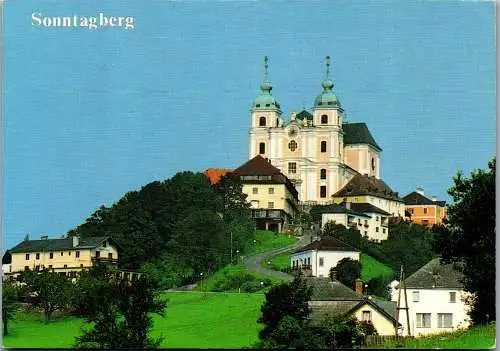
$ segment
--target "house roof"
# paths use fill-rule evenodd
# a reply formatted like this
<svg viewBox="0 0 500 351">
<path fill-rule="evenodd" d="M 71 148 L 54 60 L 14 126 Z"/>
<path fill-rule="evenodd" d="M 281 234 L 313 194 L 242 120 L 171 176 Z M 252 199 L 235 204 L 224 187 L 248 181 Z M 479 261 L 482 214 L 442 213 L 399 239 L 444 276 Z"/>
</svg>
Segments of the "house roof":
<svg viewBox="0 0 500 351">
<path fill-rule="evenodd" d="M 415 191 L 410 193 L 404 197 L 403 198 L 405 205 L 437 205 L 443 207 L 446 205 L 446 201 L 434 201 Z"/>
<path fill-rule="evenodd" d="M 302 120 L 304 119 L 311 120 L 313 119 L 313 115 L 307 111 L 306 110 L 302 110 L 302 111 L 297 114 L 296 113 L 296 118 Z"/>
<path fill-rule="evenodd" d="M 296 199 L 298 199 L 298 193 L 292 182 L 277 168 L 261 156 L 257 155 L 232 172 L 232 173 L 242 177 L 249 176 L 270 176 L 269 180 L 261 179 L 256 179 L 250 180 L 246 179 L 242 179 L 242 182 L 246 183 L 269 184 L 284 184 Z"/>
<path fill-rule="evenodd" d="M 380 151 L 382 151 L 381 147 L 377 144 L 375 140 L 371 134 L 366 124 L 364 123 L 343 123 L 342 128 L 344 132 L 343 141 L 344 139 L 344 145 L 365 144 L 371 145 L 371 146 Z"/>
<path fill-rule="evenodd" d="M 313 288 L 311 299 L 311 301 L 358 301 L 362 300 L 362 296 L 357 293 L 353 290 L 341 283 L 340 281 L 334 280 L 333 281 L 329 278 L 324 278 L 308 277 L 303 279 L 305 279 L 307 284 Z"/>
<path fill-rule="evenodd" d="M 358 250 L 351 246 L 333 237 L 327 236 L 329 237 L 324 237 L 309 244 L 292 252 L 292 254 L 302 252 L 313 250 L 326 251 L 344 251 L 359 252 Z"/>
<path fill-rule="evenodd" d="M 352 207 L 352 202 L 351 205 L 351 209 L 347 209 L 345 206 L 345 202 L 341 204 L 330 204 L 325 206 L 318 211 L 322 214 L 336 214 L 341 213 L 350 214 L 363 217 L 370 218 L 372 218 L 370 216 L 358 211 L 354 210 Z"/>
<path fill-rule="evenodd" d="M 369 203 L 351 203 L 350 205 L 352 210 L 353 210 L 359 213 L 376 213 L 388 216 L 392 215 L 391 214 Z"/>
<path fill-rule="evenodd" d="M 212 185 L 216 184 L 220 179 L 220 178 L 224 176 L 228 173 L 232 172 L 233 171 L 229 169 L 215 168 L 210 168 L 206 170 L 203 173 L 210 181 Z"/>
<path fill-rule="evenodd" d="M 313 290 L 311 300 L 311 319 L 316 323 L 320 321 L 328 315 L 346 315 L 354 312 L 366 304 L 370 305 L 377 310 L 393 323 L 396 323 L 395 317 L 396 307 L 396 303 L 391 301 L 386 301 L 375 298 L 360 295 L 343 284 L 336 280 L 331 281 L 329 278 L 305 278 L 308 285 L 312 286 Z"/>
<path fill-rule="evenodd" d="M 373 176 L 364 175 L 358 174 L 353 177 L 346 185 L 333 195 L 333 197 L 337 197 L 358 196 L 369 195 L 402 202 L 403 200 L 398 197 L 398 193 L 393 191 L 384 181 Z"/>
<path fill-rule="evenodd" d="M 111 238 L 107 237 L 87 237 L 79 239 L 79 244 L 75 247 L 73 247 L 73 237 L 61 239 L 30 240 L 23 241 L 8 251 L 12 253 L 37 252 L 50 251 L 60 251 L 78 249 L 93 248 L 98 246 L 106 240 L 111 240 L 115 246 L 116 244 Z"/>
<path fill-rule="evenodd" d="M 234 169 L 234 173 L 240 175 L 278 175 L 282 172 L 261 156 L 259 154 L 253 158 L 242 165 L 235 170 Z"/>
<path fill-rule="evenodd" d="M 445 288 L 452 289 L 462 289 L 464 286 L 461 280 L 463 276 L 454 266 L 453 264 L 440 264 L 440 258 L 435 258 L 407 278 L 406 277 L 405 283 L 407 288 L 420 289 Z"/>
</svg>

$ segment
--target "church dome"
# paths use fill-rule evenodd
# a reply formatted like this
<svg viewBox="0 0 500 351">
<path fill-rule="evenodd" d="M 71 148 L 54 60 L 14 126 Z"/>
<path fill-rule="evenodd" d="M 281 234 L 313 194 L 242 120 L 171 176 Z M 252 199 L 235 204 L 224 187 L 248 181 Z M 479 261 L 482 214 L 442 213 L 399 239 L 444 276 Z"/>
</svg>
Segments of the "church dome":
<svg viewBox="0 0 500 351">
<path fill-rule="evenodd" d="M 280 105 L 279 104 L 271 93 L 272 87 L 271 83 L 268 80 L 268 59 L 266 55 L 265 60 L 265 67 L 264 80 L 260 86 L 261 90 L 261 94 L 257 96 L 254 102 L 252 107 L 255 109 L 264 109 L 275 108 L 279 109 Z"/>
<path fill-rule="evenodd" d="M 326 58 L 327 62 L 326 63 L 326 71 L 325 78 L 322 83 L 323 91 L 320 95 L 317 96 L 314 103 L 314 107 L 327 107 L 325 108 L 334 107 L 341 107 L 340 102 L 336 96 L 332 91 L 334 85 L 333 81 L 329 78 L 330 58 L 328 55 Z"/>
</svg>

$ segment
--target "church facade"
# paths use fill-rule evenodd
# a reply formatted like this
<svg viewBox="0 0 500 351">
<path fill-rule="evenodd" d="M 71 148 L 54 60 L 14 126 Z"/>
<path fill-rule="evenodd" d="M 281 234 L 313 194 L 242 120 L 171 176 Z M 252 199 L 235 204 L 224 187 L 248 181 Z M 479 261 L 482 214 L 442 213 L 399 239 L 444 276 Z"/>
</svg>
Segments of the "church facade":
<svg viewBox="0 0 500 351">
<path fill-rule="evenodd" d="M 304 110 L 299 113 L 293 113 L 286 119 L 278 102 L 271 92 L 272 86 L 268 78 L 268 61 L 266 56 L 264 79 L 260 87 L 262 92 L 255 99 L 251 109 L 251 124 L 249 132 L 249 160 L 260 154 L 273 165 L 282 171 L 294 184 L 299 194 L 300 201 L 305 204 L 325 204 L 331 202 L 331 196 L 341 189 L 350 179 L 359 174 L 379 178 L 380 170 L 380 154 L 382 150 L 372 136 L 365 123 L 348 123 L 343 120 L 343 109 L 333 90 L 334 85 L 330 77 L 330 62 L 327 56 L 325 77 L 321 84 L 323 90 L 315 99 L 311 112 Z"/>
</svg>

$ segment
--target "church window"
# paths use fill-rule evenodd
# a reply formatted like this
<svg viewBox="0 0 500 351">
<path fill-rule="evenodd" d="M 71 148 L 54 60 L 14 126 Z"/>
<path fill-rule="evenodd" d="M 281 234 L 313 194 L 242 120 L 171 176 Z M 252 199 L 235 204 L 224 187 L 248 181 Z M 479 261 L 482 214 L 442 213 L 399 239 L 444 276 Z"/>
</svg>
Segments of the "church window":
<svg viewBox="0 0 500 351">
<path fill-rule="evenodd" d="M 296 141 L 292 140 L 293 141 L 290 141 L 288 145 L 289 149 L 293 152 L 297 149 L 297 145 Z"/>
<path fill-rule="evenodd" d="M 259 126 L 266 126 L 266 117 L 263 116 L 259 118 Z"/>
<path fill-rule="evenodd" d="M 252 193 L 254 194 L 258 194 L 258 188 L 257 187 L 253 187 L 252 189 Z"/>
<path fill-rule="evenodd" d="M 269 193 L 270 194 L 274 194 L 274 187 L 271 187 L 268 189 Z"/>
<path fill-rule="evenodd" d="M 326 178 L 326 169 L 321 169 L 320 172 L 320 178 L 321 180 L 325 180 Z"/>
<path fill-rule="evenodd" d="M 327 142 L 325 141 L 321 141 L 321 147 L 320 145 L 321 151 L 322 153 L 326 153 L 327 146 Z"/>
<path fill-rule="evenodd" d="M 328 124 L 328 116 L 326 115 L 322 115 L 321 118 L 321 124 Z"/>
<path fill-rule="evenodd" d="M 426 213 L 427 215 L 427 208 L 424 207 L 423 211 L 425 215 Z"/>
<path fill-rule="evenodd" d="M 372 156 L 371 163 L 372 170 L 375 170 L 375 160 Z"/>
<path fill-rule="evenodd" d="M 321 186 L 320 189 L 320 197 L 322 198 L 326 198 L 326 186 Z"/>
<path fill-rule="evenodd" d="M 294 162 L 289 162 L 288 165 L 288 173 L 293 174 L 295 174 L 297 172 L 296 163 Z"/>
<path fill-rule="evenodd" d="M 259 146 L 259 154 L 265 154 L 265 143 L 260 143 Z"/>
</svg>

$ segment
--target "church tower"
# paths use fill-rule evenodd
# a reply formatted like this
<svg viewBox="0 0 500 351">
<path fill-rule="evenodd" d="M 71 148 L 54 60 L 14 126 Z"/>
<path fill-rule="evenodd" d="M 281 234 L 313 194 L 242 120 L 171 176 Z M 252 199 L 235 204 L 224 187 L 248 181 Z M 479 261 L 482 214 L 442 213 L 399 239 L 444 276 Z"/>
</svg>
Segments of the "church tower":
<svg viewBox="0 0 500 351">
<path fill-rule="evenodd" d="M 280 105 L 271 93 L 272 86 L 268 78 L 268 57 L 264 57 L 264 79 L 260 86 L 261 94 L 257 96 L 252 106 L 251 113 L 251 127 L 249 132 L 250 136 L 249 153 L 249 160 L 258 155 L 260 155 L 265 158 L 269 159 L 274 156 L 272 135 L 274 129 L 282 126 Z"/>
<path fill-rule="evenodd" d="M 341 171 L 343 164 L 343 155 L 342 116 L 343 110 L 337 97 L 332 91 L 334 84 L 330 77 L 330 56 L 326 57 L 325 77 L 321 84 L 323 90 L 316 98 L 314 102 L 313 113 L 313 118 L 315 129 L 314 135 L 316 153 L 313 155 L 316 167 L 314 176 L 316 180 L 316 189 L 311 189 L 311 193 L 316 193 L 315 199 L 310 198 L 319 202 L 328 201 L 331 195 L 343 186 L 343 175 Z"/>
</svg>

